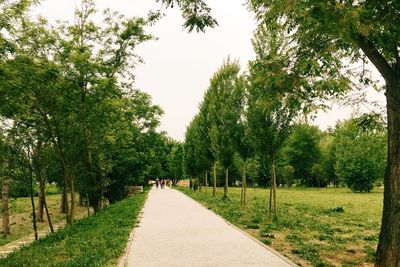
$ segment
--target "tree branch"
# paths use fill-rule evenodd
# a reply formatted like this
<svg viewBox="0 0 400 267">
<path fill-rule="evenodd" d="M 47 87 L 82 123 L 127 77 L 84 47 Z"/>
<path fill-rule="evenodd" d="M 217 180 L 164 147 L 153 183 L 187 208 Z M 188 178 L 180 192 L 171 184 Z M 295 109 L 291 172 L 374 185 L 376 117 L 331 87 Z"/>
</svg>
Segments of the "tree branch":
<svg viewBox="0 0 400 267">
<path fill-rule="evenodd" d="M 376 48 L 371 41 L 370 41 L 365 37 L 360 34 L 359 33 L 356 37 L 356 41 L 361 49 L 370 60 L 375 66 L 381 74 L 387 83 L 395 83 L 396 81 L 396 75 L 395 71 L 390 65 L 386 59 L 383 56 Z"/>
</svg>

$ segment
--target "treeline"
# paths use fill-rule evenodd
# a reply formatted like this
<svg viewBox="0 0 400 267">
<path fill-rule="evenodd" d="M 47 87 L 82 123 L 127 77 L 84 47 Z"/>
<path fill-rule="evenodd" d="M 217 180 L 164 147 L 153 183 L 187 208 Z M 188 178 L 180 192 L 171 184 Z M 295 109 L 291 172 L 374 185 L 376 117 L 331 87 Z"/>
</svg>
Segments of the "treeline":
<svg viewBox="0 0 400 267">
<path fill-rule="evenodd" d="M 375 113 L 363 114 L 346 121 L 338 122 L 334 129 L 323 132 L 316 127 L 307 123 L 312 112 L 323 106 L 324 101 L 344 95 L 351 90 L 351 82 L 346 76 L 328 66 L 297 65 L 292 62 L 296 57 L 285 29 L 279 28 L 270 29 L 260 26 L 253 39 L 253 43 L 256 59 L 248 63 L 248 71 L 241 73 L 239 63 L 228 58 L 211 79 L 198 113 L 187 128 L 184 145 L 184 160 L 185 172 L 192 180 L 195 188 L 210 181 L 214 188 L 214 195 L 217 185 L 224 185 L 224 197 L 228 197 L 228 185 L 242 184 L 242 204 L 246 204 L 246 185 L 270 186 L 270 211 L 276 210 L 276 186 L 309 186 L 320 187 L 346 185 L 355 191 L 370 191 L 377 180 L 383 181 L 386 162 L 387 141 L 386 126 L 383 116 Z M 306 74 L 312 71 L 318 71 L 320 79 L 312 79 Z"/>
<path fill-rule="evenodd" d="M 102 15 L 96 14 L 94 1 L 86 0 L 75 12 L 74 23 L 60 22 L 52 26 L 43 18 L 33 19 L 29 11 L 33 1 L 8 1 L 0 1 L 0 174 L 2 185 L 3 234 L 9 233 L 8 217 L 9 213 L 8 197 L 31 196 L 33 223 L 43 220 L 43 208 L 47 214 L 47 220 L 51 223 L 50 212 L 46 204 L 46 185 L 54 182 L 62 193 L 62 209 L 69 224 L 73 221 L 77 192 L 90 213 L 90 207 L 96 212 L 100 211 L 106 203 L 122 199 L 125 195 L 124 185 L 146 184 L 148 178 L 159 176 L 173 143 L 165 134 L 156 131 L 162 111 L 159 107 L 151 103 L 150 96 L 134 87 L 133 68 L 141 59 L 134 53 L 137 45 L 151 39 L 144 29 L 149 24 L 150 18 L 128 18 L 107 9 Z M 33 197 L 39 194 L 39 203 L 35 203 Z M 94 17 L 100 17 L 102 21 L 94 21 Z"/>
<path fill-rule="evenodd" d="M 387 136 L 384 125 L 375 114 L 366 114 L 337 123 L 336 127 L 322 132 L 318 127 L 304 123 L 293 123 L 291 132 L 282 148 L 277 155 L 276 162 L 276 168 L 277 186 L 282 187 L 300 186 L 305 187 L 332 187 L 347 186 L 352 190 L 358 192 L 370 192 L 374 186 L 383 186 L 383 180 L 386 163 Z M 257 151 L 257 139 L 251 146 L 253 152 L 249 158 L 246 167 L 246 175 L 245 180 L 248 186 L 255 187 L 264 187 L 271 186 L 271 165 L 265 156 Z M 232 164 L 229 169 L 229 178 L 228 182 L 230 186 L 238 186 L 242 184 L 243 161 L 236 150 L 233 155 Z M 197 179 L 200 185 L 205 185 L 207 173 L 208 185 L 213 184 L 212 170 L 202 171 L 187 178 L 193 179 L 193 183 L 198 189 Z M 222 166 L 217 161 L 216 168 L 216 186 L 224 186 L 224 180 Z M 186 172 L 190 173 L 193 166 L 193 161 L 187 160 L 185 164 Z M 185 157 L 201 157 L 201 155 L 190 155 L 191 151 L 187 151 Z M 207 146 L 209 144 L 199 141 L 198 146 Z M 194 141 L 186 139 L 189 143 Z"/>
</svg>

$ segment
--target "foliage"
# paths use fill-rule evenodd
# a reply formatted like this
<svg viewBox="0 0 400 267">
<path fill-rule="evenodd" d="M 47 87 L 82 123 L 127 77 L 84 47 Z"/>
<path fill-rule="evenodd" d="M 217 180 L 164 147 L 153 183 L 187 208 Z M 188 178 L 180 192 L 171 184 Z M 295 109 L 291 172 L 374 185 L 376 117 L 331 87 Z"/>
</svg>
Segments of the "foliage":
<svg viewBox="0 0 400 267">
<path fill-rule="evenodd" d="M 292 46 L 295 50 L 291 68 L 295 72 L 305 77 L 312 85 L 305 93 L 310 100 L 320 97 L 339 95 L 348 89 L 352 71 L 348 71 L 348 62 L 355 62 L 372 63 L 385 81 L 385 93 L 387 105 L 388 138 L 387 165 L 385 179 L 385 201 L 381 235 L 377 251 L 376 266 L 383 266 L 399 265 L 400 261 L 400 239 L 398 230 L 400 226 L 400 204 L 396 199 L 400 191 L 399 183 L 400 145 L 398 141 L 400 134 L 400 111 L 399 98 L 400 78 L 399 74 L 400 58 L 399 45 L 400 41 L 399 16 L 400 5 L 399 1 L 380 1 L 376 0 L 356 1 L 317 1 L 309 0 L 303 1 L 281 0 L 252 0 L 247 2 L 249 7 L 255 13 L 260 23 L 265 24 L 272 30 L 276 27 L 287 30 L 287 35 L 291 37 Z M 377 89 L 379 84 L 374 84 L 370 78 L 365 75 L 365 68 L 363 67 L 357 82 L 363 85 L 372 85 Z"/>
<path fill-rule="evenodd" d="M 383 177 L 386 164 L 385 156 L 386 150 L 386 135 L 381 126 L 373 126 L 366 128 L 361 124 L 357 123 L 363 118 L 358 118 L 340 123 L 336 126 L 335 137 L 335 152 L 336 160 L 335 169 L 336 175 L 346 183 L 352 190 L 360 192 L 369 192 L 373 187 L 374 182 L 379 178 Z"/>
<path fill-rule="evenodd" d="M 320 151 L 318 145 L 319 145 L 320 131 L 316 126 L 312 126 L 304 124 L 297 124 L 293 129 L 292 135 L 288 139 L 284 149 L 284 157 L 288 165 L 291 165 L 294 169 L 294 175 L 295 179 L 299 179 L 302 185 L 309 186 L 317 186 L 318 184 L 316 179 L 313 179 L 313 175 L 311 174 L 311 170 L 314 164 L 318 163 L 320 156 Z"/>
<path fill-rule="evenodd" d="M 183 26 L 189 30 L 190 33 L 194 28 L 199 32 L 200 30 L 204 32 L 206 28 L 210 27 L 214 27 L 218 25 L 217 21 L 211 16 L 211 10 L 208 6 L 204 1 L 200 0 L 192 1 L 194 0 L 156 0 L 156 2 L 160 2 L 164 4 L 167 8 L 176 5 L 181 9 L 183 18 L 184 18 L 185 22 Z M 152 14 L 157 17 L 161 15 L 159 14 Z"/>
<path fill-rule="evenodd" d="M 150 96 L 133 88 L 134 76 L 132 70 L 141 59 L 135 53 L 135 47 L 153 37 L 145 33 L 144 28 L 149 22 L 143 18 L 127 18 L 118 13 L 107 10 L 103 13 L 104 24 L 97 24 L 92 20 L 96 13 L 95 2 L 90 0 L 84 0 L 81 7 L 76 10 L 74 23 L 62 22 L 52 25 L 42 18 L 34 20 L 29 17 L 28 8 L 31 1 L 2 1 L 4 16 L 1 23 L 2 44 L 7 44 L 0 56 L 0 120 L 12 146 L 20 145 L 12 151 L 19 151 L 20 159 L 27 158 L 26 151 L 31 151 L 31 157 L 37 164 L 32 165 L 33 179 L 39 179 L 39 174 L 51 182 L 56 182 L 60 188 L 67 188 L 72 201 L 75 190 L 89 199 L 90 205 L 98 212 L 103 206 L 105 196 L 112 202 L 121 199 L 124 195 L 124 185 L 143 184 L 153 175 L 162 175 L 166 168 L 166 158 L 170 148 L 169 142 L 165 136 L 156 131 L 162 111 L 159 107 L 152 104 Z M 12 167 L 18 171 L 13 172 L 26 180 L 28 171 L 23 172 L 15 160 Z M 72 205 L 66 220 L 70 223 L 73 215 Z M 13 156 L 9 152 L 6 158 Z"/>
</svg>

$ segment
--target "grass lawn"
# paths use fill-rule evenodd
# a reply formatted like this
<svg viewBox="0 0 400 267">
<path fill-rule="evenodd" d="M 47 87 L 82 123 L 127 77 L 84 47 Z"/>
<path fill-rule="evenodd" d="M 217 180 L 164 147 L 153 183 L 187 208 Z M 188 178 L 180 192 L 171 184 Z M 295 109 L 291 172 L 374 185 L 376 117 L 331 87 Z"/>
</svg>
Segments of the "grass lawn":
<svg viewBox="0 0 400 267">
<path fill-rule="evenodd" d="M 135 224 L 139 213 L 146 199 L 147 191 L 135 196 L 119 202 L 104 209 L 103 211 L 96 214 L 82 219 L 73 224 L 45 237 L 18 251 L 11 254 L 6 259 L 0 259 L 0 266 L 103 266 L 108 266 L 115 265 L 119 256 L 121 256 L 127 243 L 129 235 Z"/>
<path fill-rule="evenodd" d="M 0 235 L 0 246 L 1 246 L 30 234 L 33 233 L 31 201 L 29 197 L 23 197 L 25 198 L 10 199 L 10 214 L 11 234 L 7 235 Z M 47 195 L 46 198 L 53 225 L 61 221 L 65 221 L 65 214 L 60 214 L 60 210 L 61 194 L 55 194 L 53 195 Z M 76 202 L 75 209 L 75 218 L 81 218 L 87 215 L 87 211 L 86 207 L 80 207 Z M 38 230 L 49 228 L 46 215 L 44 210 L 44 222 L 37 222 Z M 35 206 L 37 209 L 38 200 L 35 196 Z M 78 201 L 78 196 L 76 196 L 76 201 Z"/>
<path fill-rule="evenodd" d="M 373 266 L 374 255 L 379 233 L 383 203 L 383 189 L 376 189 L 371 193 L 353 193 L 348 189 L 343 188 L 333 189 L 278 188 L 277 192 L 278 212 L 278 218 L 273 220 L 268 218 L 269 189 L 248 189 L 248 204 L 246 208 L 240 208 L 240 188 L 229 188 L 229 200 L 222 200 L 223 188 L 218 188 L 216 197 L 212 198 L 212 188 L 208 187 L 208 192 L 197 192 L 179 186 L 178 189 L 201 203 L 237 226 L 245 230 L 250 234 L 289 258 L 294 262 L 302 266 Z"/>
</svg>

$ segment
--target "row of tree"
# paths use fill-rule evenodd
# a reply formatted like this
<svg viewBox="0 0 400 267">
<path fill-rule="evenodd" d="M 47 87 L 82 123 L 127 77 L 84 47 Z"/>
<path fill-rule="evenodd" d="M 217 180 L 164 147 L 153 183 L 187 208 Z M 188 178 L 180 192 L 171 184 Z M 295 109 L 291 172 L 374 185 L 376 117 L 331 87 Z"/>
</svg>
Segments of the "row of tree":
<svg viewBox="0 0 400 267">
<path fill-rule="evenodd" d="M 96 12 L 94 1 L 84 0 L 80 9 L 76 10 L 74 23 L 61 22 L 51 26 L 44 18 L 32 19 L 29 10 L 34 1 L 21 1 L 7 0 L 0 2 L 0 174 L 3 187 L 2 203 L 3 233 L 10 233 L 8 221 L 9 209 L 8 205 L 9 191 L 16 197 L 28 194 L 31 199 L 34 229 L 36 234 L 36 221 L 43 221 L 44 208 L 51 228 L 51 216 L 45 201 L 47 183 L 56 183 L 62 193 L 61 207 L 69 224 L 73 222 L 77 192 L 86 205 L 89 213 L 91 208 L 96 212 L 101 210 L 105 203 L 119 200 L 124 197 L 126 185 L 147 183 L 147 178 L 162 175 L 168 163 L 168 156 L 175 143 L 164 134 L 157 131 L 162 110 L 151 102 L 150 96 L 134 88 L 133 66 L 142 60 L 134 52 L 136 46 L 152 38 L 143 30 L 153 18 L 127 18 L 117 13 L 106 10 L 103 14 L 102 21 L 94 21 Z M 35 204 L 33 196 L 39 194 L 39 204 Z"/>
<path fill-rule="evenodd" d="M 302 186 L 313 187 L 342 186 L 346 185 L 354 191 L 361 192 L 368 192 L 376 185 L 382 185 L 386 163 L 386 133 L 384 125 L 376 114 L 364 114 L 364 115 L 338 123 L 335 128 L 324 132 L 317 127 L 302 123 L 296 123 L 292 126 L 290 134 L 276 158 L 276 166 L 277 186 Z M 257 149 L 258 143 L 255 139 L 250 145 L 249 149 L 250 153 L 245 166 L 236 146 L 233 156 L 232 163 L 229 169 L 229 185 L 233 186 L 241 184 L 252 186 L 271 186 L 271 163 L 265 160 L 265 154 Z M 201 170 L 196 172 L 193 160 L 188 160 L 183 163 L 185 168 L 184 173 L 192 174 L 188 178 L 199 179 L 200 185 L 206 183 L 206 176 L 209 170 Z M 206 151 L 209 145 L 201 139 L 197 139 L 197 151 L 186 151 L 185 156 L 192 159 L 204 157 L 201 152 Z M 221 166 L 216 162 L 216 186 L 224 186 L 224 180 L 222 179 Z M 213 178 L 207 176 L 208 184 L 213 184 Z M 196 142 L 189 135 L 187 142 Z M 242 178 L 244 167 L 246 177 Z M 183 164 L 175 162 L 178 166 Z"/>
<path fill-rule="evenodd" d="M 354 74 L 348 66 L 349 62 L 367 64 L 372 63 L 385 82 L 384 89 L 387 102 L 387 164 L 384 181 L 384 204 L 381 229 L 377 251 L 376 266 L 398 266 L 400 262 L 400 208 L 400 144 L 399 140 L 400 132 L 400 40 L 399 15 L 400 5 L 398 1 L 380 1 L 376 0 L 354 1 L 331 1 L 251 0 L 246 2 L 247 8 L 254 13 L 259 24 L 258 32 L 265 30 L 272 37 L 282 33 L 286 38 L 286 44 L 276 41 L 279 57 L 268 52 L 262 61 L 259 52 L 257 63 L 249 68 L 251 77 L 255 68 L 267 75 L 254 79 L 252 84 L 270 82 L 267 87 L 281 98 L 286 98 L 285 94 L 300 96 L 302 104 L 316 98 L 341 94 L 354 80 Z M 186 26 L 189 30 L 195 29 L 204 31 L 206 27 L 214 27 L 218 25 L 205 1 L 199 0 L 162 0 L 169 6 L 176 4 L 181 8 Z M 355 77 L 361 84 L 378 86 L 367 76 L 364 70 Z M 274 38 L 270 38 L 258 45 L 274 48 Z M 277 116 L 284 120 L 285 113 L 276 112 Z M 285 56 L 285 50 L 291 54 L 289 61 Z M 260 99 L 257 104 L 261 107 L 264 100 Z"/>
</svg>

